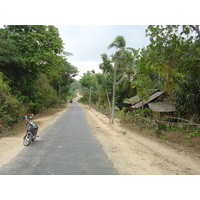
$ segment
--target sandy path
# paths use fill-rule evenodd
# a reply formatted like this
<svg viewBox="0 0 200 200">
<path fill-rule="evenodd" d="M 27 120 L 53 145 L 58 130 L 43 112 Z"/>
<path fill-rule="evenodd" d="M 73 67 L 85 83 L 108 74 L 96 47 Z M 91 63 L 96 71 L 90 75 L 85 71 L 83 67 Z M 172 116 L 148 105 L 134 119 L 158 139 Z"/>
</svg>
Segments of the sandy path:
<svg viewBox="0 0 200 200">
<path fill-rule="evenodd" d="M 200 160 L 194 157 L 194 155 L 190 155 L 184 151 L 181 151 L 177 149 L 173 149 L 167 145 L 158 142 L 146 137 L 140 135 L 135 131 L 130 131 L 126 129 L 121 127 L 116 121 L 114 125 L 109 125 L 109 121 L 106 116 L 94 110 L 82 105 L 84 107 L 87 118 L 94 131 L 98 133 L 96 137 L 97 137 L 109 159 L 113 162 L 114 167 L 118 170 L 120 174 L 135 175 L 173 175 L 200 174 Z"/>
</svg>

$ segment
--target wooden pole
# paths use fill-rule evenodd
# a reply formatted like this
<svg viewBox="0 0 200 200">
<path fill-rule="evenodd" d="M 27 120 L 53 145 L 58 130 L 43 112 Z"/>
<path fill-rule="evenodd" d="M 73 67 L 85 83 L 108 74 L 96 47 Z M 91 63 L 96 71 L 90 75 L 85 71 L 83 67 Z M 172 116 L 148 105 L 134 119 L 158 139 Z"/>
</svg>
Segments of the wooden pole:
<svg viewBox="0 0 200 200">
<path fill-rule="evenodd" d="M 114 65 L 114 73 L 113 88 L 113 92 L 112 103 L 111 118 L 111 123 L 114 123 L 114 116 L 115 102 L 115 94 L 116 80 L 116 65 Z"/>
<path fill-rule="evenodd" d="M 89 101 L 89 109 L 91 106 L 91 94 L 92 86 L 90 86 L 90 90 Z"/>
</svg>

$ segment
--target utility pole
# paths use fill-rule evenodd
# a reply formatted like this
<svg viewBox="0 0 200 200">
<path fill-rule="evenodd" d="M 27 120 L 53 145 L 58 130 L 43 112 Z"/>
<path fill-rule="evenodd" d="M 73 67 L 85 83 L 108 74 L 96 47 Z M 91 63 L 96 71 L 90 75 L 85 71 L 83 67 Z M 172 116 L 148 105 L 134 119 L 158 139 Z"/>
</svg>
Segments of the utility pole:
<svg viewBox="0 0 200 200">
<path fill-rule="evenodd" d="M 114 123 L 114 116 L 115 102 L 115 94 L 116 80 L 116 64 L 114 64 L 114 74 L 113 87 L 113 91 L 112 102 L 111 117 L 111 123 Z"/>
<path fill-rule="evenodd" d="M 89 101 L 89 109 L 91 106 L 91 96 L 92 86 L 90 86 L 90 90 Z"/>
</svg>

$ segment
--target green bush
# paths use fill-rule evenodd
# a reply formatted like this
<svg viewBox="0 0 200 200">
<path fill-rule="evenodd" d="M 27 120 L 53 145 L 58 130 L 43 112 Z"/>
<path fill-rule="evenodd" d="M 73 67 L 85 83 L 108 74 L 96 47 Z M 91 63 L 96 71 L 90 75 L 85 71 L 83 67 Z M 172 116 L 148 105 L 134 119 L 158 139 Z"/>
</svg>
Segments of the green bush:
<svg viewBox="0 0 200 200">
<path fill-rule="evenodd" d="M 34 102 L 30 101 L 28 105 L 28 110 L 29 112 L 34 114 L 38 113 L 41 109 L 40 104 L 39 106 L 38 102 Z"/>
<path fill-rule="evenodd" d="M 40 75 L 36 82 L 36 87 L 35 92 L 34 94 L 35 98 L 29 102 L 28 107 L 29 112 L 35 114 L 42 110 L 42 109 L 46 109 L 50 108 L 55 107 L 58 100 L 57 94 L 55 90 L 50 84 L 48 79 L 46 75 L 44 74 L 40 74 Z"/>
<path fill-rule="evenodd" d="M 187 138 L 190 140 L 190 139 L 199 135 L 200 133 L 200 129 L 198 130 L 197 130 L 189 134 Z"/>
<path fill-rule="evenodd" d="M 147 117 L 151 111 L 151 109 L 149 108 L 145 108 L 143 109 L 137 109 L 133 111 L 133 113 L 142 117 Z"/>
<path fill-rule="evenodd" d="M 38 102 L 42 108 L 50 108 L 55 106 L 58 100 L 57 94 L 55 89 L 51 86 L 47 77 L 45 74 L 41 74 L 38 79 L 37 82 L 38 91 L 37 100 Z"/>
<path fill-rule="evenodd" d="M 166 131 L 167 130 L 167 126 L 164 124 L 158 124 L 158 129 L 156 130 L 156 134 L 158 138 L 162 139 L 163 138 L 162 131 Z"/>
<path fill-rule="evenodd" d="M 10 90 L 10 89 L 7 83 L 3 78 L 3 76 L 1 72 L 0 75 L 0 121 L 2 121 L 2 125 L 7 127 L 11 127 L 16 123 L 17 123 L 20 118 L 23 108 L 22 104 L 15 96 L 11 95 Z"/>
</svg>

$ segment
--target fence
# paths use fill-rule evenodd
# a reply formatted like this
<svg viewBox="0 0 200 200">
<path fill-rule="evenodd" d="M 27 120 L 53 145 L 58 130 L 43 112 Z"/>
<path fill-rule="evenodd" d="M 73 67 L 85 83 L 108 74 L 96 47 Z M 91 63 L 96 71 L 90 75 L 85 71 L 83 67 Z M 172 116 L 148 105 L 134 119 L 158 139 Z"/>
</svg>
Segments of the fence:
<svg viewBox="0 0 200 200">
<path fill-rule="evenodd" d="M 122 120 L 125 121 L 127 123 L 135 123 L 143 127 L 149 128 L 153 128 L 158 126 L 160 124 L 165 124 L 168 128 L 172 129 L 173 128 L 178 128 L 186 130 L 188 130 L 196 128 L 200 128 L 200 124 L 197 124 L 191 121 L 180 118 L 172 117 L 165 116 L 163 119 L 160 119 L 154 120 L 147 117 L 142 117 L 138 115 L 126 115 L 124 119 Z"/>
<path fill-rule="evenodd" d="M 200 124 L 195 123 L 191 121 L 181 118 L 166 116 L 165 116 L 161 119 L 159 119 L 155 120 L 148 117 L 143 117 L 138 114 L 133 114 L 133 112 L 124 113 L 124 111 L 121 111 L 117 110 L 115 114 L 117 118 L 119 118 L 126 123 L 134 123 L 140 125 L 141 127 L 148 128 L 157 128 L 159 124 L 164 124 L 170 129 L 174 129 L 178 128 L 180 129 L 189 130 L 197 128 L 200 128 Z M 110 114 L 108 109 L 102 108 L 98 108 L 93 106 L 93 108 L 94 108 L 100 112 L 110 117 Z"/>
</svg>

